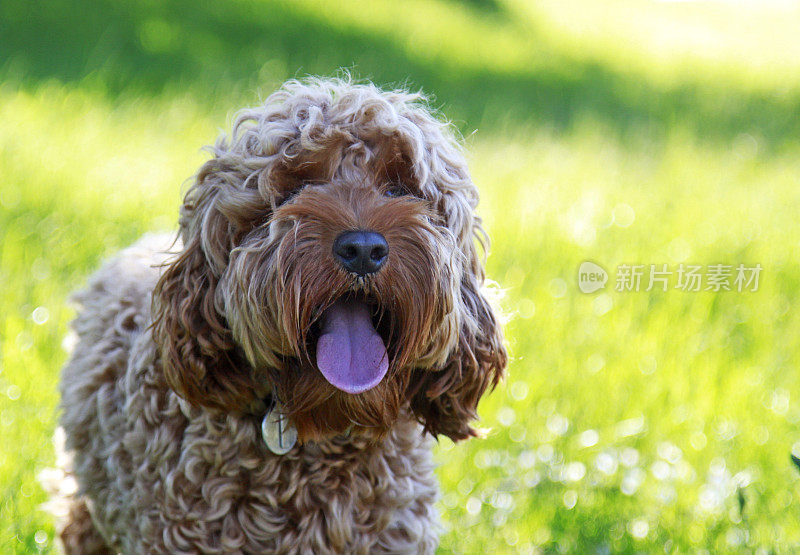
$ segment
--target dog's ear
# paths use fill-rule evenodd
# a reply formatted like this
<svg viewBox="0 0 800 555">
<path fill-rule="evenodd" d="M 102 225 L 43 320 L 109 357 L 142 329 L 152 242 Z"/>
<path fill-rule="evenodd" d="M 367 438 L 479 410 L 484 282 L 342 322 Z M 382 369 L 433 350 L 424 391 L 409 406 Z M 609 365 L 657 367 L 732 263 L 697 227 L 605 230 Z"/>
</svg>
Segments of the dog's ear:
<svg viewBox="0 0 800 555">
<path fill-rule="evenodd" d="M 193 404 L 228 411 L 242 410 L 252 402 L 255 394 L 253 370 L 238 352 L 229 327 L 215 300 L 220 278 L 227 264 L 229 253 L 250 222 L 233 220 L 227 213 L 238 213 L 230 207 L 236 205 L 241 215 L 245 197 L 253 201 L 258 193 L 253 190 L 226 190 L 221 180 L 231 178 L 230 172 L 226 173 L 217 160 L 211 160 L 201 170 L 193 187 L 187 192 L 181 212 L 181 233 L 184 243 L 182 252 L 166 268 L 153 292 L 153 335 L 167 383 L 173 390 Z"/>
<path fill-rule="evenodd" d="M 448 124 L 436 121 L 427 110 L 416 108 L 405 113 L 414 129 L 422 132 L 425 141 L 400 140 L 386 166 L 388 172 L 412 183 L 436 208 L 442 225 L 454 240 L 456 255 L 452 259 L 461 278 L 456 296 L 459 326 L 458 338 L 441 367 L 416 370 L 411 380 L 411 409 L 427 431 L 433 435 L 444 434 L 455 441 L 478 435 L 470 423 L 476 419 L 478 402 L 487 389 L 494 388 L 502 377 L 507 363 L 507 355 L 497 315 L 482 290 L 485 278 L 483 254 L 487 252 L 489 242 L 480 219 L 475 213 L 479 195 L 469 173 L 467 164 Z"/>
<path fill-rule="evenodd" d="M 458 342 L 441 371 L 420 370 L 416 379 L 421 381 L 421 385 L 412 400 L 412 409 L 419 418 L 427 431 L 434 435 L 443 434 L 455 441 L 478 435 L 469 423 L 476 419 L 478 402 L 487 389 L 493 389 L 501 378 L 507 363 L 507 354 L 503 342 L 503 334 L 496 315 L 491 305 L 481 290 L 484 282 L 483 263 L 475 247 L 474 236 L 484 245 L 486 241 L 479 218 L 472 216 L 468 219 L 472 224 L 468 240 L 462 244 L 464 265 L 460 289 L 461 303 L 461 326 Z"/>
</svg>

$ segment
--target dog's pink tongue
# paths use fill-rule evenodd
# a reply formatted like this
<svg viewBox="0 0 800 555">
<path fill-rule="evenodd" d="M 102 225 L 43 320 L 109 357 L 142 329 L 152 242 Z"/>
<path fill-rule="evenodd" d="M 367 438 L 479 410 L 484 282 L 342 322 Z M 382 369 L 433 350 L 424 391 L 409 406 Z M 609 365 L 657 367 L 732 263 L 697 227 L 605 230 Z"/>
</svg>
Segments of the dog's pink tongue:
<svg viewBox="0 0 800 555">
<path fill-rule="evenodd" d="M 339 300 L 323 313 L 322 332 L 317 344 L 317 366 L 325 378 L 335 387 L 350 394 L 360 393 L 377 386 L 388 370 L 388 357 L 385 345 L 372 324 L 369 307 L 364 302 Z"/>
</svg>

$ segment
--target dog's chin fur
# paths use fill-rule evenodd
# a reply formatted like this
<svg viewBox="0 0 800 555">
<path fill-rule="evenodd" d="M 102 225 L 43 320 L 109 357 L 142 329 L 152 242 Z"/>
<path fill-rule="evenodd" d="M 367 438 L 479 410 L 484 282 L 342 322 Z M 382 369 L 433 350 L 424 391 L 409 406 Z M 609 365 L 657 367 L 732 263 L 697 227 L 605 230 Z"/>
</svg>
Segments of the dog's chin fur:
<svg viewBox="0 0 800 555">
<path fill-rule="evenodd" d="M 223 421 L 231 430 L 229 462 L 217 457 L 203 472 L 209 481 L 228 473 L 240 457 L 248 466 L 265 456 L 276 471 L 257 487 L 278 489 L 270 480 L 294 481 L 286 499 L 270 501 L 268 535 L 254 531 L 267 510 L 259 505 L 225 525 L 239 535 L 230 545 L 284 546 L 315 551 L 321 546 L 367 546 L 367 550 L 414 545 L 427 551 L 431 536 L 407 538 L 413 523 L 401 526 L 405 543 L 384 538 L 390 519 L 428 519 L 432 501 L 427 494 L 375 517 L 334 538 L 331 525 L 316 531 L 280 509 L 288 504 L 310 510 L 338 491 L 311 494 L 298 459 L 315 449 L 327 449 L 314 464 L 331 470 L 340 468 L 335 445 L 400 457 L 389 462 L 358 462 L 369 484 L 392 482 L 405 464 L 414 464 L 425 442 L 398 439 L 415 419 L 420 432 L 460 440 L 477 434 L 471 426 L 480 397 L 500 380 L 507 360 L 498 320 L 483 294 L 483 259 L 475 243 L 486 244 L 481 222 L 474 212 L 478 196 L 451 128 L 434 117 L 421 96 L 342 80 L 290 81 L 261 106 L 238 114 L 229 137 L 220 138 L 184 199 L 174 257 L 138 256 L 161 264 L 149 273 L 119 261 L 106 268 L 80 298 L 85 306 L 75 325 L 81 341 L 61 380 L 68 446 L 79 461 L 76 474 L 91 502 L 94 511 L 121 510 L 128 517 L 94 516 L 103 539 L 117 549 L 159 545 L 183 548 L 217 513 L 192 514 L 199 527 L 166 545 L 167 533 L 151 522 L 137 530 L 155 542 L 126 543 L 140 498 L 120 509 L 108 499 L 110 475 L 97 471 L 98 457 L 114 453 L 126 488 L 141 478 L 124 473 L 160 468 L 171 485 L 179 474 L 191 482 L 199 476 L 185 433 L 218 438 Z M 338 300 L 352 297 L 368 304 L 388 354 L 389 369 L 377 387 L 350 395 L 332 386 L 317 368 L 315 349 L 322 314 Z M 333 256 L 333 243 L 341 233 L 364 229 L 384 236 L 389 254 L 380 271 L 360 277 L 345 270 Z M 256 447 L 253 423 L 277 402 L 299 432 L 300 450 L 279 460 Z M 196 506 L 215 502 L 170 491 L 152 510 L 162 523 Z M 124 416 L 107 423 L 109 403 L 117 403 Z M 108 437 L 86 437 L 98 425 Z M 104 387 L 113 387 L 116 394 L 99 399 Z M 342 515 L 324 513 L 347 529 Z M 359 503 L 376 494 L 358 490 Z M 429 475 L 410 478 L 427 485 Z M 185 465 L 171 474 L 173 464 Z"/>
<path fill-rule="evenodd" d="M 288 391 L 288 395 L 282 403 L 297 430 L 299 442 L 328 440 L 335 436 L 344 434 L 361 436 L 375 442 L 384 438 L 399 417 L 402 399 L 398 394 L 399 388 L 396 378 L 385 380 L 369 391 L 355 395 L 346 394 L 332 386 L 323 379 L 315 369 L 309 369 L 284 385 L 283 381 L 275 382 L 281 384 L 275 389 Z"/>
</svg>

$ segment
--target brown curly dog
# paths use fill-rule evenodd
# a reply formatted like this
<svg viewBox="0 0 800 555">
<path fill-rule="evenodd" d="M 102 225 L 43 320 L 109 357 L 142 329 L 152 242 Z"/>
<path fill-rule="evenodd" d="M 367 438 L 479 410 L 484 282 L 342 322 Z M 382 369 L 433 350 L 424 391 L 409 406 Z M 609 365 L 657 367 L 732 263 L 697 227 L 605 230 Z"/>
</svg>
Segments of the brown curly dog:
<svg viewBox="0 0 800 555">
<path fill-rule="evenodd" d="M 82 306 L 74 325 L 79 341 L 62 375 L 62 425 L 71 459 L 66 470 L 78 483 L 61 536 L 67 552 L 178 553 L 312 553 L 433 552 L 437 544 L 436 485 L 430 451 L 431 436 L 442 434 L 457 441 L 477 434 L 471 426 L 480 397 L 501 378 L 507 358 L 498 321 L 483 293 L 483 261 L 475 242 L 486 243 L 480 220 L 474 213 L 478 195 L 450 127 L 433 116 L 420 95 L 338 80 L 289 81 L 257 108 L 240 112 L 229 137 L 218 140 L 185 197 L 180 216 L 180 239 L 169 256 L 169 239 L 147 237 L 105 265 L 76 298 Z"/>
</svg>

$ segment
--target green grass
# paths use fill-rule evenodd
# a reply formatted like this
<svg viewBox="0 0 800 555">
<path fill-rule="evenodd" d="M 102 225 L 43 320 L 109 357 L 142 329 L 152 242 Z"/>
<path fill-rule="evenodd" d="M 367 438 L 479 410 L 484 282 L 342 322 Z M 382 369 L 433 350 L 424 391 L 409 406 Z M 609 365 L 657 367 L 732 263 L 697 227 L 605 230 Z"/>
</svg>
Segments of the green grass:
<svg viewBox="0 0 800 555">
<path fill-rule="evenodd" d="M 51 2 L 46 10 L 24 1 L 0 4 L 0 397 L 0 551 L 25 553 L 53 549 L 53 522 L 37 507 L 47 499 L 34 476 L 54 461 L 51 438 L 57 419 L 57 379 L 72 310 L 65 299 L 105 257 L 147 231 L 174 227 L 181 187 L 205 158 L 199 147 L 210 142 L 238 107 L 255 102 L 286 77 L 311 73 L 333 74 L 341 65 L 380 83 L 424 87 L 466 135 L 473 173 L 482 193 L 481 211 L 494 242 L 487 271 L 503 290 L 512 360 L 507 381 L 480 406 L 488 439 L 454 445 L 444 439 L 436 450 L 442 487 L 443 552 L 794 551 L 800 546 L 800 475 L 788 460 L 793 447 L 800 453 L 800 406 L 797 402 L 800 320 L 792 304 L 800 289 L 800 269 L 793 257 L 800 246 L 800 118 L 800 45 L 795 38 L 798 9 L 733 7 L 718 3 L 580 2 L 474 0 L 461 2 L 349 3 L 324 11 L 322 2 L 158 3 L 132 0 L 99 2 L 75 10 L 74 2 Z M 614 292 L 614 270 L 620 264 L 762 264 L 759 292 Z M 612 280 L 604 291 L 585 296 L 577 288 L 577 267 L 587 258 L 609 269 Z"/>
</svg>

